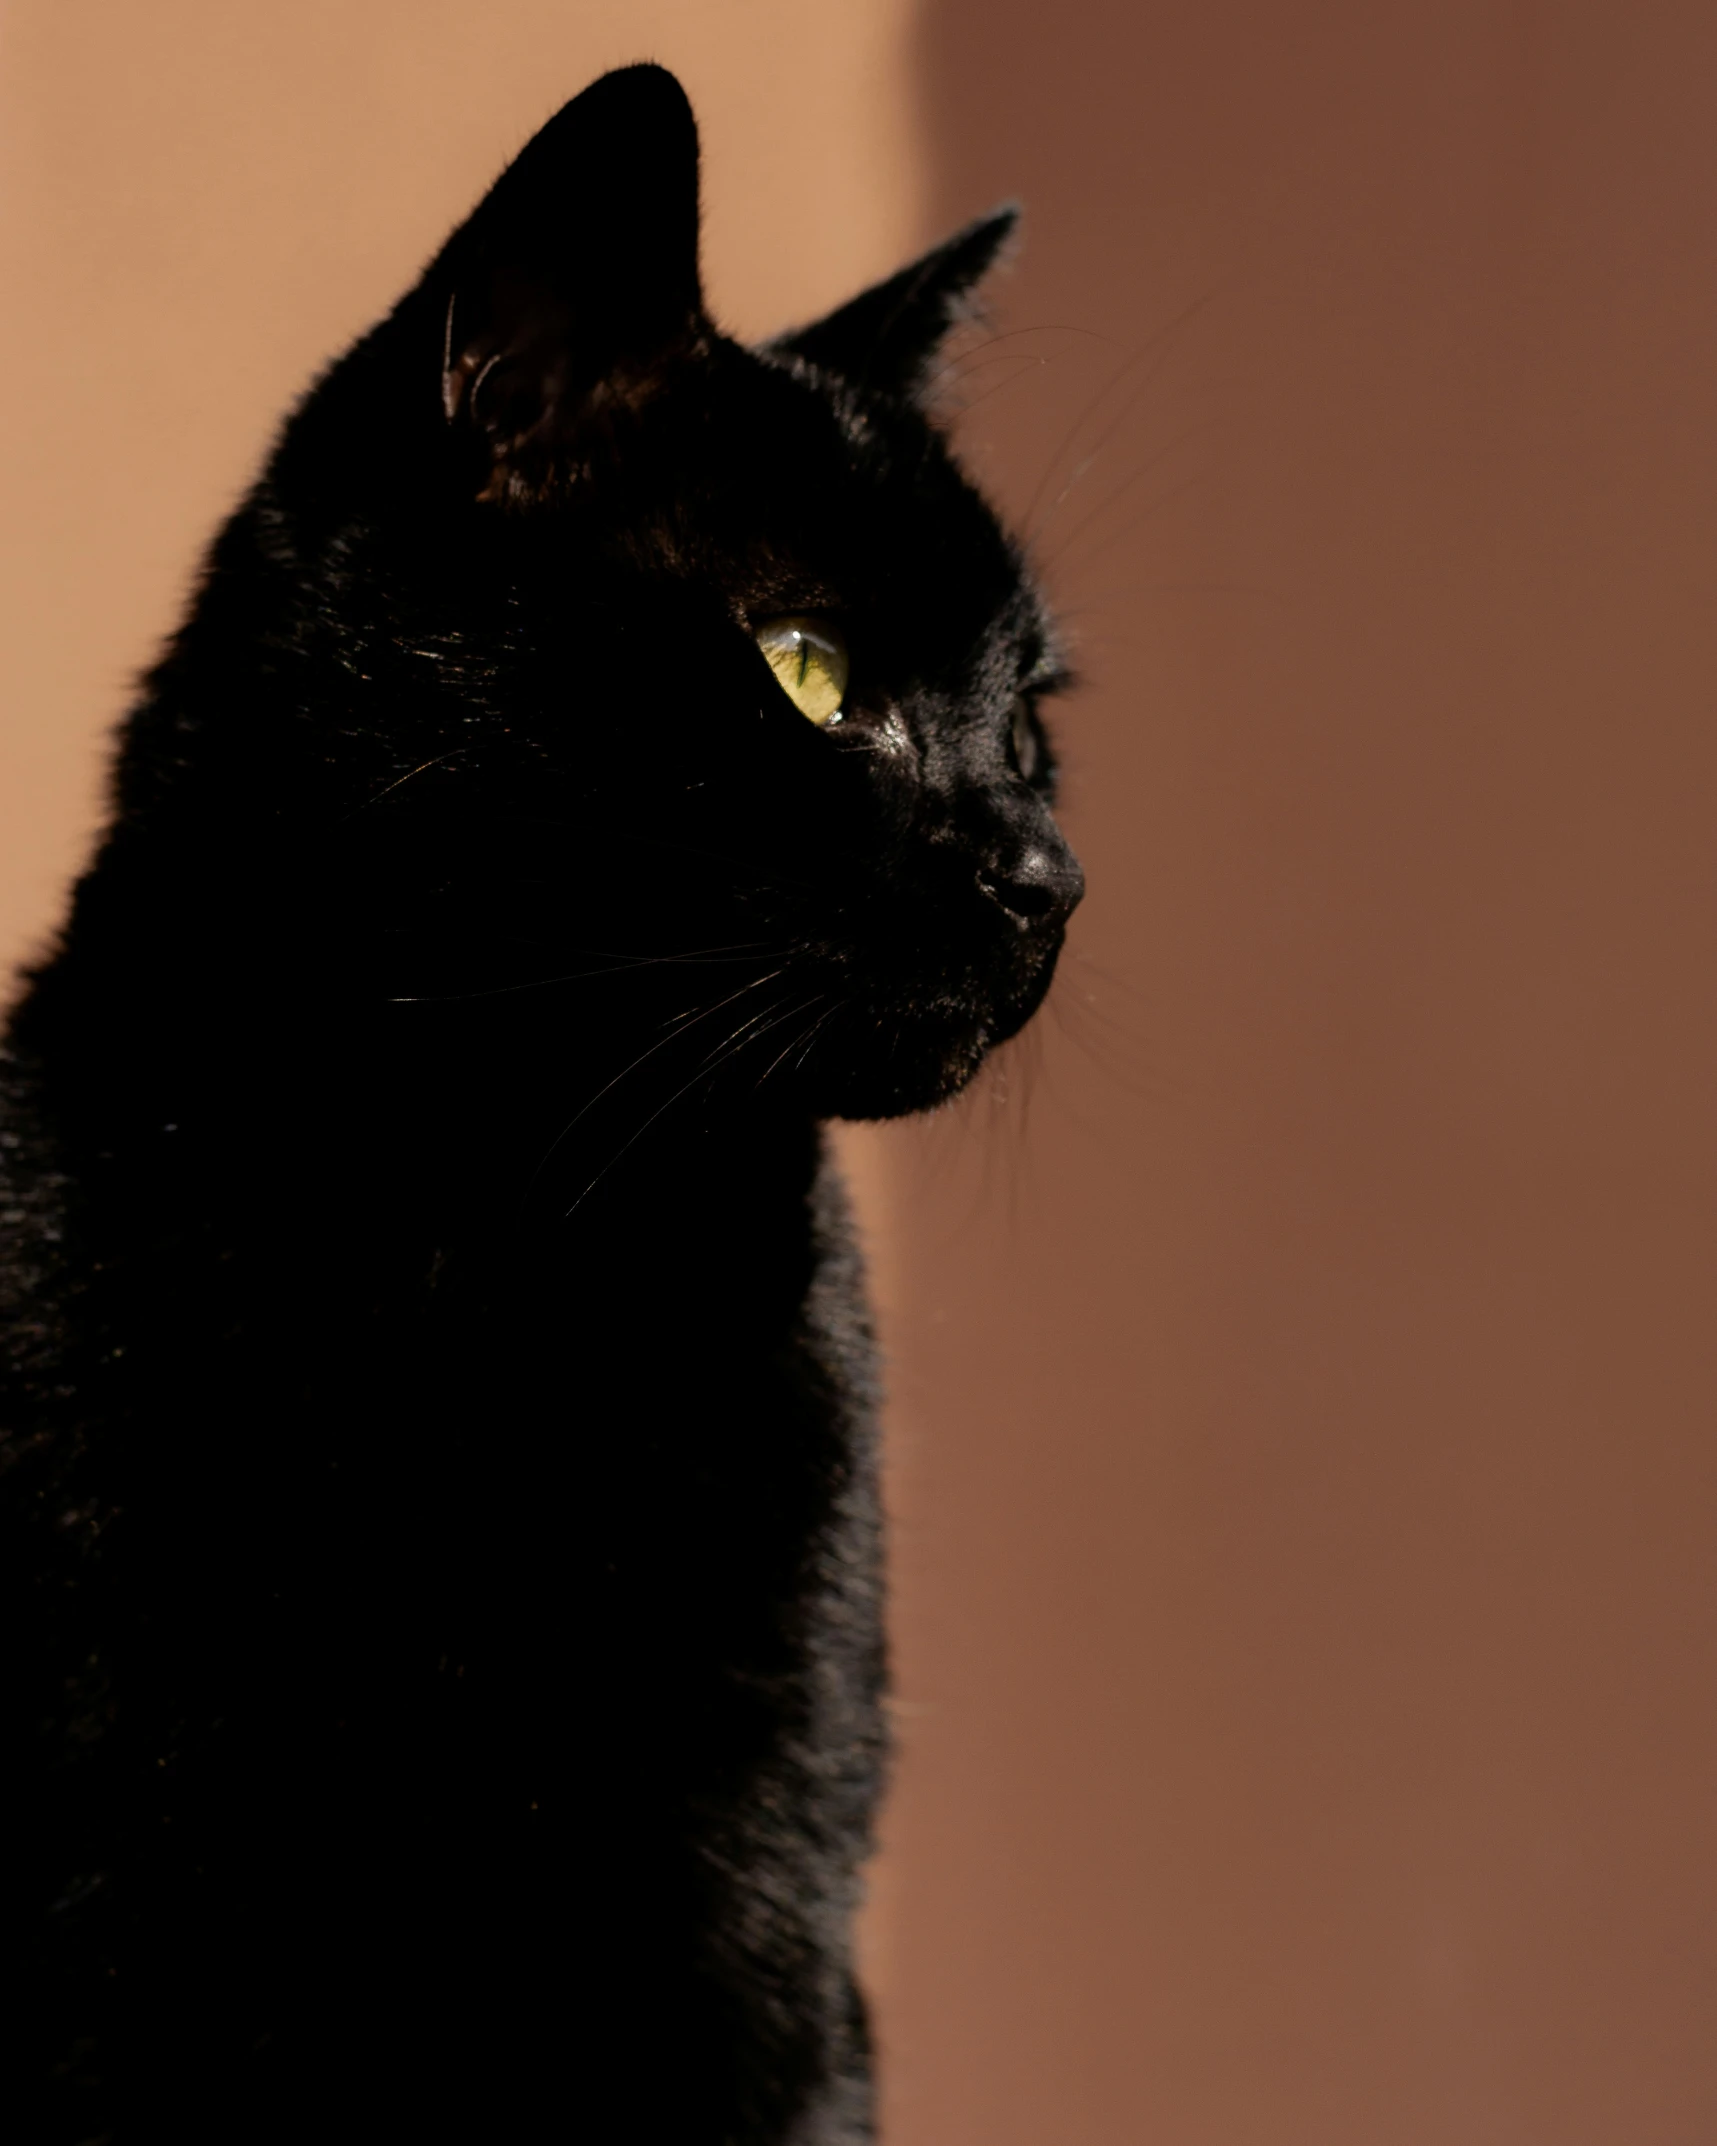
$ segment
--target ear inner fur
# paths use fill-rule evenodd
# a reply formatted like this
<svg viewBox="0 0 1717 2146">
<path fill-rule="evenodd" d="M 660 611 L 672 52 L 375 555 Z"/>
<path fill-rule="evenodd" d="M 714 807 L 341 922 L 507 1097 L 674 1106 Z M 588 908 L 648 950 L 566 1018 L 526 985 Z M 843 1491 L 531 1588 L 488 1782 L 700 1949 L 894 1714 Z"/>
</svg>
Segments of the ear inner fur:
<svg viewBox="0 0 1717 2146">
<path fill-rule="evenodd" d="M 516 461 L 533 447 L 571 438 L 590 391 L 620 368 L 637 374 L 703 323 L 698 257 L 698 146 L 695 122 L 680 87 L 666 71 L 647 63 L 606 76 L 563 109 L 509 167 L 427 272 L 426 289 L 446 293 L 441 395 L 449 423 L 466 422 L 484 437 L 496 462 Z"/>
</svg>

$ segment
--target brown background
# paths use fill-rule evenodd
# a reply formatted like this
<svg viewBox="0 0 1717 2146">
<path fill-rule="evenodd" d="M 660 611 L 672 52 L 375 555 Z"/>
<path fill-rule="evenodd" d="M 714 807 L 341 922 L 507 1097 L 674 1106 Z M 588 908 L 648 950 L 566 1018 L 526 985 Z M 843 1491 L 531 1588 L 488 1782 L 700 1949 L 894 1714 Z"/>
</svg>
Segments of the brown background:
<svg viewBox="0 0 1717 2146">
<path fill-rule="evenodd" d="M 1698 2146 L 1717 2136 L 1717 1860 L 1713 832 L 1717 794 L 1717 19 L 1708 6 L 1217 0 L 1146 11 L 1098 0 L 568 7 L 13 0 L 0 25 L 5 784 L 4 893 L 16 939 L 38 931 L 88 822 L 97 737 L 289 392 L 390 297 L 534 120 L 605 62 L 652 52 L 682 69 L 705 117 L 714 294 L 746 329 L 810 311 L 940 226 L 1017 191 L 1031 208 L 1024 262 L 960 370 L 970 450 L 1033 532 L 1092 684 L 1065 712 L 1071 819 L 1094 884 L 1052 1012 L 966 1104 L 930 1125 L 856 1136 L 893 1353 L 902 1764 L 872 1926 L 893 2146 Z"/>
</svg>

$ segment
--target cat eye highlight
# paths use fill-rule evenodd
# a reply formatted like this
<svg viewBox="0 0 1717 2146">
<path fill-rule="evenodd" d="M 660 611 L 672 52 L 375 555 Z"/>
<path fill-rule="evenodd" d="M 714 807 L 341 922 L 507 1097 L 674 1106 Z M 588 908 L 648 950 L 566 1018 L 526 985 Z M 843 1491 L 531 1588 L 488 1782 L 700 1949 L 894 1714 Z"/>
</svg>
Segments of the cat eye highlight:
<svg viewBox="0 0 1717 2146">
<path fill-rule="evenodd" d="M 754 638 L 779 683 L 800 712 L 821 728 L 840 720 L 850 667 L 846 644 L 838 629 L 828 619 L 808 614 L 789 614 L 759 622 L 753 628 Z"/>
</svg>

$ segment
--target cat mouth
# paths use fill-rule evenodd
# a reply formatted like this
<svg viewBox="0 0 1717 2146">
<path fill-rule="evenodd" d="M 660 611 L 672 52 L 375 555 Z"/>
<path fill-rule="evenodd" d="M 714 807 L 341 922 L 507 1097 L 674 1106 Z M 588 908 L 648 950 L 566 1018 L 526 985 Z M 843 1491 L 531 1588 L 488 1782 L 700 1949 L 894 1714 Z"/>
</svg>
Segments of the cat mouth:
<svg viewBox="0 0 1717 2146">
<path fill-rule="evenodd" d="M 957 1095 L 976 1075 L 989 1053 L 1015 1036 L 1039 1009 L 1053 981 L 1061 945 L 1061 933 L 1035 953 L 1027 972 L 992 981 L 969 976 L 950 986 L 946 981 L 903 983 L 848 992 L 806 1054 L 802 1073 L 808 1095 L 821 1115 L 862 1119 L 887 1118 L 931 1109 Z"/>
</svg>

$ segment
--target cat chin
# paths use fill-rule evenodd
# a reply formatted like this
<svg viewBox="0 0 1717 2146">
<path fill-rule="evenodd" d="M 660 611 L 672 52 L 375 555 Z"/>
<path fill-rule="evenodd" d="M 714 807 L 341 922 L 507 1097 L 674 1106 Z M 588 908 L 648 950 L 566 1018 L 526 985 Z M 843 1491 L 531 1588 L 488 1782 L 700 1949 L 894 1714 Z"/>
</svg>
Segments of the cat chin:
<svg viewBox="0 0 1717 2146">
<path fill-rule="evenodd" d="M 926 1112 L 952 1100 L 970 1084 L 991 1052 L 1020 1031 L 1042 998 L 1043 986 L 1032 990 L 1029 1004 L 981 1020 L 969 1017 L 965 1022 L 929 1024 L 919 1020 L 887 1031 L 880 1023 L 872 1033 L 887 1038 L 870 1054 L 845 1055 L 835 1064 L 833 1051 L 812 1073 L 811 1085 L 819 1115 L 849 1120 L 884 1120 Z"/>
<path fill-rule="evenodd" d="M 924 1113 L 952 1100 L 972 1081 L 991 1047 L 986 1042 L 961 1061 L 904 1072 L 897 1067 L 872 1081 L 856 1070 L 830 1091 L 816 1098 L 818 1115 L 848 1121 L 880 1121 Z"/>
</svg>

